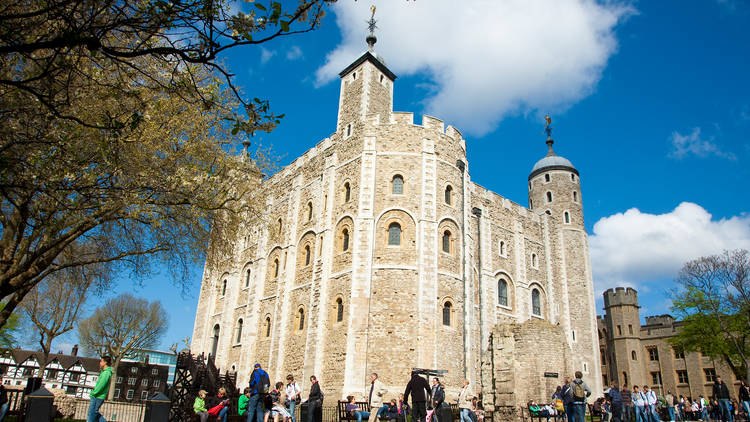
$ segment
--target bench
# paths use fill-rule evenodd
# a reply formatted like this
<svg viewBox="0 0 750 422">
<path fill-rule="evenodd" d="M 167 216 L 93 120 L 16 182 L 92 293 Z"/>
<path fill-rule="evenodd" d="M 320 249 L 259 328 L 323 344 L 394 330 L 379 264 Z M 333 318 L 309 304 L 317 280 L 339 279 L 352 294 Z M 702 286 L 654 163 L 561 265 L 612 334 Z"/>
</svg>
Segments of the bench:
<svg viewBox="0 0 750 422">
<path fill-rule="evenodd" d="M 346 411 L 346 405 L 349 403 L 346 401 L 337 401 L 337 412 L 339 421 L 356 421 L 357 419 L 355 416 Z M 370 408 L 369 403 L 365 402 L 354 402 L 362 411 L 370 412 Z"/>
</svg>

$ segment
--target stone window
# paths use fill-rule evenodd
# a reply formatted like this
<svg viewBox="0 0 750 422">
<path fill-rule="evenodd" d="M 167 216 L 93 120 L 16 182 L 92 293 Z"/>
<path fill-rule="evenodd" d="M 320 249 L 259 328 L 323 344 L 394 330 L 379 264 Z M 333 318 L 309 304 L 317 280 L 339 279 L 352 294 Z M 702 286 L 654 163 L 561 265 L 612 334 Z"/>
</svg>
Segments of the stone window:
<svg viewBox="0 0 750 422">
<path fill-rule="evenodd" d="M 336 301 L 337 313 L 336 322 L 342 322 L 343 320 L 344 308 L 343 301 L 341 298 L 337 298 Z"/>
<path fill-rule="evenodd" d="M 349 248 L 349 232 L 347 228 L 342 229 L 342 251 L 347 251 Z"/>
<path fill-rule="evenodd" d="M 571 180 L 574 181 L 576 180 L 576 178 L 575 174 L 571 174 Z"/>
<path fill-rule="evenodd" d="M 656 386 L 657 385 L 661 385 L 662 383 L 661 377 L 661 373 L 657 371 L 656 372 L 652 372 L 650 373 L 652 377 L 652 382 L 651 380 L 652 385 Z"/>
<path fill-rule="evenodd" d="M 379 82 L 382 84 L 384 80 L 384 76 L 381 74 L 379 78 Z"/>
<path fill-rule="evenodd" d="M 271 327 L 271 320 L 270 316 L 267 316 L 265 322 L 265 337 L 270 337 Z"/>
<path fill-rule="evenodd" d="M 617 325 L 618 335 L 621 336 L 622 334 L 622 327 L 621 325 Z"/>
<path fill-rule="evenodd" d="M 532 291 L 532 314 L 536 316 L 541 316 L 541 302 L 540 293 L 538 289 L 534 288 Z"/>
<path fill-rule="evenodd" d="M 347 202 L 350 200 L 351 196 L 351 188 L 349 182 L 346 182 L 344 185 L 344 201 Z"/>
<path fill-rule="evenodd" d="M 633 335 L 633 328 L 632 324 L 628 324 L 628 331 L 630 335 Z"/>
<path fill-rule="evenodd" d="M 311 249 L 309 245 L 306 245 L 304 249 L 305 251 L 305 264 L 303 265 L 307 266 L 310 264 L 311 256 Z"/>
<path fill-rule="evenodd" d="M 313 212 L 313 207 L 312 202 L 308 202 L 307 207 L 307 220 L 310 221 L 312 220 Z"/>
<path fill-rule="evenodd" d="M 674 355 L 675 359 L 685 359 L 684 349 L 680 348 L 673 348 Z"/>
<path fill-rule="evenodd" d="M 552 192 L 548 191 L 547 191 L 546 194 L 547 202 L 550 203 L 552 202 L 552 197 L 553 199 Z"/>
<path fill-rule="evenodd" d="M 681 384 L 688 384 L 689 382 L 688 374 L 686 370 L 678 370 L 676 371 L 678 378 L 678 383 Z"/>
<path fill-rule="evenodd" d="M 545 182 L 550 182 L 550 176 L 549 174 L 545 174 Z"/>
<path fill-rule="evenodd" d="M 241 343 L 243 324 L 243 319 L 240 318 L 237 323 L 236 336 L 235 341 L 236 345 Z"/>
<path fill-rule="evenodd" d="M 531 256 L 531 264 L 533 268 L 537 268 L 538 266 L 538 259 L 536 254 L 534 252 Z"/>
<path fill-rule="evenodd" d="M 626 385 L 628 384 L 628 377 L 627 372 L 623 371 L 623 384 Z"/>
<path fill-rule="evenodd" d="M 356 80 L 357 74 L 356 72 L 353 72 L 353 80 Z"/>
<path fill-rule="evenodd" d="M 508 285 L 507 281 L 501 278 L 498 282 L 498 304 L 502 306 L 509 306 L 508 293 Z"/>
<path fill-rule="evenodd" d="M 221 296 L 225 296 L 226 292 L 227 285 L 227 281 L 225 278 L 222 283 L 222 289 Z"/>
<path fill-rule="evenodd" d="M 714 368 L 705 368 L 703 369 L 705 377 L 707 383 L 714 383 L 716 380 L 716 373 Z"/>
<path fill-rule="evenodd" d="M 499 244 L 499 255 L 501 256 L 505 256 L 506 252 L 505 247 L 505 243 L 504 241 L 500 241 Z"/>
<path fill-rule="evenodd" d="M 606 365 L 606 352 L 604 348 L 600 349 L 600 354 L 601 360 L 603 365 Z M 606 386 L 606 383 L 605 384 Z"/>
<path fill-rule="evenodd" d="M 392 180 L 392 194 L 403 194 L 403 185 L 404 181 L 402 176 L 400 175 L 395 175 Z"/>
<path fill-rule="evenodd" d="M 348 137 L 351 136 L 352 131 L 352 127 L 351 123 L 349 123 L 346 128 L 346 135 L 344 136 Z"/>
<path fill-rule="evenodd" d="M 549 210 L 547 210 L 544 212 L 548 215 L 551 215 L 551 213 L 552 215 L 551 210 L 547 209 Z"/>
<path fill-rule="evenodd" d="M 304 309 L 299 307 L 298 312 L 298 318 L 297 316 L 298 322 L 298 330 L 300 330 L 300 331 L 304 329 L 305 317 Z"/>
<path fill-rule="evenodd" d="M 394 222 L 389 225 L 388 230 L 388 245 L 397 246 L 401 244 L 401 227 L 399 224 Z"/>
<path fill-rule="evenodd" d="M 452 188 L 449 184 L 445 189 L 444 198 L 445 203 L 449 205 L 451 205 L 451 202 Z"/>
<path fill-rule="evenodd" d="M 577 191 L 573 191 L 573 201 L 576 202 L 578 201 L 578 198 Z"/>
<path fill-rule="evenodd" d="M 568 211 L 565 211 L 564 214 L 564 220 L 565 224 L 570 224 L 570 215 Z"/>
<path fill-rule="evenodd" d="M 652 348 L 647 348 L 649 356 L 649 360 L 652 361 L 659 361 L 658 349 L 655 347 L 650 347 Z"/>
<path fill-rule="evenodd" d="M 446 230 L 443 234 L 442 239 L 442 248 L 443 252 L 450 253 L 451 234 L 450 231 Z"/>
<path fill-rule="evenodd" d="M 533 201 L 530 197 L 529 200 L 529 209 L 533 209 Z"/>
<path fill-rule="evenodd" d="M 213 329 L 214 333 L 212 342 L 211 355 L 215 357 L 218 349 L 218 345 L 220 336 L 220 325 L 216 324 Z"/>
<path fill-rule="evenodd" d="M 250 283 L 251 275 L 251 269 L 247 269 L 246 272 L 246 274 L 245 287 L 249 287 Z"/>
<path fill-rule="evenodd" d="M 451 324 L 451 316 L 452 304 L 450 301 L 446 301 L 443 306 L 442 316 L 443 318 L 443 325 L 448 326 L 452 325 Z"/>
<path fill-rule="evenodd" d="M 279 274 L 279 261 L 277 257 L 275 260 L 274 258 L 274 278 L 277 278 Z"/>
<path fill-rule="evenodd" d="M 637 356 L 636 351 L 632 350 L 634 351 L 631 351 L 631 359 L 635 361 L 636 359 L 637 361 Z"/>
<path fill-rule="evenodd" d="M 572 330 L 572 341 L 574 342 L 578 341 L 576 339 L 576 331 L 574 330 Z"/>
<path fill-rule="evenodd" d="M 277 221 L 277 232 L 280 237 L 282 233 L 283 223 L 282 225 L 282 220 L 280 217 Z"/>
</svg>

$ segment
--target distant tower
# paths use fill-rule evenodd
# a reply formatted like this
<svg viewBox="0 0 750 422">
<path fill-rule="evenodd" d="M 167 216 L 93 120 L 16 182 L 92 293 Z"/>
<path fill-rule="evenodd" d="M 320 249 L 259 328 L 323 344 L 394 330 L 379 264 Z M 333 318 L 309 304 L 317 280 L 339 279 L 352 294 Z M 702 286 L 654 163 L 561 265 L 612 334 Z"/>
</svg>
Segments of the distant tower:
<svg viewBox="0 0 750 422">
<path fill-rule="evenodd" d="M 640 318 L 637 292 L 631 288 L 618 287 L 614 289 L 609 289 L 604 292 L 605 326 L 607 330 L 605 334 L 609 356 L 607 356 L 607 366 L 610 372 L 609 379 L 618 380 L 620 384 L 626 383 L 630 386 L 639 385 L 646 381 L 642 372 L 643 360 L 640 336 Z M 617 359 L 613 359 L 616 355 Z"/>
</svg>

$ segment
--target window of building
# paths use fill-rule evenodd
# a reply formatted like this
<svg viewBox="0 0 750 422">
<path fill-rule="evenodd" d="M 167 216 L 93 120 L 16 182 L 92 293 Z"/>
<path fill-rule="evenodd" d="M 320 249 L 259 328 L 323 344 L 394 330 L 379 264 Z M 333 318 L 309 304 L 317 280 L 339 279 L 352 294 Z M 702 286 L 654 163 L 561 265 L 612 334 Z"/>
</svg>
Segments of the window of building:
<svg viewBox="0 0 750 422">
<path fill-rule="evenodd" d="M 621 325 L 617 325 L 618 335 L 620 335 L 621 337 L 622 333 L 622 329 Z"/>
<path fill-rule="evenodd" d="M 343 320 L 344 308 L 343 301 L 341 298 L 337 298 L 336 302 L 337 310 L 337 314 L 336 321 L 338 322 L 342 322 Z"/>
<path fill-rule="evenodd" d="M 547 193 L 546 191 L 546 195 L 547 201 L 548 203 L 552 202 L 552 193 L 548 191 Z"/>
<path fill-rule="evenodd" d="M 137 380 L 135 377 L 129 377 L 128 380 L 128 385 L 135 385 Z"/>
<path fill-rule="evenodd" d="M 225 278 L 222 283 L 222 291 L 221 296 L 225 296 L 226 292 L 227 285 L 227 281 Z"/>
<path fill-rule="evenodd" d="M 529 200 L 529 209 L 533 209 L 533 201 L 530 197 Z"/>
<path fill-rule="evenodd" d="M 278 259 L 274 259 L 274 278 L 278 277 L 279 273 L 279 261 Z"/>
<path fill-rule="evenodd" d="M 123 382 L 123 378 L 122 376 L 118 376 L 116 379 L 116 383 L 121 383 Z"/>
<path fill-rule="evenodd" d="M 716 380 L 716 373 L 714 368 L 705 368 L 703 369 L 705 377 L 707 383 L 714 383 Z"/>
<path fill-rule="evenodd" d="M 573 201 L 576 202 L 578 201 L 578 198 L 577 191 L 573 191 Z"/>
<path fill-rule="evenodd" d="M 70 382 L 78 382 L 80 378 L 80 374 L 78 373 L 71 373 L 69 379 Z"/>
<path fill-rule="evenodd" d="M 66 394 L 71 395 L 75 395 L 77 391 L 77 387 L 73 386 L 67 386 L 66 389 Z M 20 385 L 20 382 L 19 383 Z"/>
<path fill-rule="evenodd" d="M 499 246 L 499 255 L 501 256 L 505 256 L 505 243 L 504 241 L 500 241 Z"/>
<path fill-rule="evenodd" d="M 113 397 L 114 399 L 118 399 L 120 396 L 120 390 L 121 389 L 117 388 L 114 390 Z"/>
<path fill-rule="evenodd" d="M 531 264 L 533 268 L 537 268 L 538 266 L 538 261 L 537 256 L 536 254 L 532 254 L 531 257 Z"/>
<path fill-rule="evenodd" d="M 687 384 L 689 383 L 688 374 L 686 370 L 678 370 L 676 371 L 678 378 L 678 383 L 683 384 Z"/>
<path fill-rule="evenodd" d="M 607 381 L 608 381 L 607 375 L 605 374 L 602 375 L 603 383 L 604 386 L 609 385 Z"/>
<path fill-rule="evenodd" d="M 155 387 L 155 388 L 160 386 L 160 381 L 159 379 L 155 379 L 152 386 Z"/>
<path fill-rule="evenodd" d="M 627 372 L 624 372 L 623 370 L 623 384 L 625 385 L 629 384 L 628 381 L 628 377 Z"/>
<path fill-rule="evenodd" d="M 307 207 L 307 219 L 309 222 L 312 218 L 313 211 L 313 207 L 312 202 L 308 202 Z"/>
<path fill-rule="evenodd" d="M 245 287 L 249 287 L 251 276 L 251 270 L 247 268 L 246 273 Z"/>
<path fill-rule="evenodd" d="M 57 378 L 57 371 L 55 370 L 47 370 L 46 379 L 53 380 Z"/>
<path fill-rule="evenodd" d="M 652 385 L 662 385 L 662 380 L 661 373 L 657 371 L 658 372 L 651 372 L 652 382 L 651 380 Z"/>
<path fill-rule="evenodd" d="M 347 251 L 349 247 L 349 234 L 348 229 L 344 228 L 342 232 L 342 251 Z"/>
<path fill-rule="evenodd" d="M 633 335 L 633 328 L 632 324 L 628 324 L 628 331 L 630 335 Z"/>
<path fill-rule="evenodd" d="M 498 304 L 502 306 L 508 306 L 509 301 L 508 300 L 508 284 L 506 280 L 500 279 L 498 282 Z"/>
<path fill-rule="evenodd" d="M 444 303 L 443 310 L 443 325 L 448 326 L 452 325 L 451 324 L 451 310 L 452 306 L 451 302 L 447 301 Z"/>
<path fill-rule="evenodd" d="M 401 241 L 401 226 L 397 223 L 390 223 L 388 230 L 388 245 L 400 245 Z"/>
<path fill-rule="evenodd" d="M 29 368 L 27 367 L 23 369 L 23 376 L 27 377 L 32 375 L 33 371 L 33 368 Z"/>
<path fill-rule="evenodd" d="M 574 181 L 576 180 L 576 178 L 575 174 L 571 174 L 571 180 Z"/>
<path fill-rule="evenodd" d="M 134 396 L 134 390 L 131 389 L 127 391 L 126 397 L 128 400 L 132 400 Z"/>
<path fill-rule="evenodd" d="M 451 200 L 452 188 L 449 184 L 445 189 L 444 195 L 444 199 L 445 203 L 449 205 L 451 204 Z"/>
<path fill-rule="evenodd" d="M 647 349 L 648 350 L 649 358 L 650 361 L 658 361 L 659 359 L 658 350 L 656 347 L 652 347 Z"/>
<path fill-rule="evenodd" d="M 537 316 L 541 316 L 541 306 L 540 293 L 538 289 L 534 288 L 532 291 L 532 313 Z"/>
<path fill-rule="evenodd" d="M 151 374 L 154 375 L 158 375 L 159 372 L 157 368 L 152 368 Z M 240 321 L 242 321 L 241 319 Z"/>
<path fill-rule="evenodd" d="M 442 239 L 442 248 L 443 252 L 450 253 L 450 241 L 451 235 L 450 231 L 446 230 L 443 234 Z"/>
<path fill-rule="evenodd" d="M 395 194 L 403 194 L 403 177 L 399 175 L 397 175 L 393 177 L 392 182 L 392 193 Z"/>
<path fill-rule="evenodd" d="M 351 190 L 349 182 L 346 182 L 344 185 L 344 196 L 345 202 L 348 202 L 350 200 L 351 194 Z"/>
<path fill-rule="evenodd" d="M 606 361 L 607 361 L 606 357 L 606 353 L 605 349 L 600 349 L 601 360 L 603 365 L 606 365 Z M 605 384 L 606 386 L 606 383 Z"/>
<path fill-rule="evenodd" d="M 570 224 L 570 215 L 568 211 L 565 211 L 564 214 L 564 220 L 565 224 Z"/>
<path fill-rule="evenodd" d="M 298 326 L 298 330 L 302 330 L 304 329 L 305 317 L 304 309 L 300 308 L 298 311 L 298 318 L 299 322 Z"/>
<path fill-rule="evenodd" d="M 265 322 L 266 328 L 265 336 L 270 338 L 271 322 L 270 317 L 267 317 Z"/>
<path fill-rule="evenodd" d="M 277 231 L 278 235 L 281 235 L 283 227 L 282 219 L 280 217 L 277 221 Z"/>
<path fill-rule="evenodd" d="M 305 264 L 303 265 L 307 266 L 310 264 L 311 254 L 311 250 L 309 245 L 306 245 L 304 249 L 305 251 Z"/>
<path fill-rule="evenodd" d="M 218 345 L 220 337 L 219 335 L 220 333 L 220 326 L 221 325 L 217 324 L 214 327 L 214 333 L 212 341 L 211 356 L 215 357 L 218 349 Z"/>
<path fill-rule="evenodd" d="M 674 347 L 673 350 L 675 359 L 685 359 L 684 349 L 678 347 Z"/>
<path fill-rule="evenodd" d="M 142 400 L 146 400 L 148 392 L 149 391 L 143 391 L 142 390 L 140 399 Z"/>
<path fill-rule="evenodd" d="M 549 174 L 545 174 L 545 182 L 550 182 L 550 176 Z"/>
<path fill-rule="evenodd" d="M 631 359 L 635 361 L 636 359 L 637 361 L 637 356 L 636 351 L 632 350 L 634 351 L 631 351 Z"/>
<path fill-rule="evenodd" d="M 235 342 L 237 344 L 241 343 L 242 334 L 243 326 L 243 319 L 239 319 L 237 323 L 236 337 Z"/>
<path fill-rule="evenodd" d="M 576 331 L 574 330 L 572 330 L 572 341 L 575 342 L 576 342 Z"/>
<path fill-rule="evenodd" d="M 352 131 L 351 130 L 352 126 L 351 123 L 349 123 L 346 128 L 346 135 L 347 137 L 350 136 Z M 355 78 L 356 80 L 356 74 L 354 74 Z"/>
<path fill-rule="evenodd" d="M 149 382 L 147 378 L 143 378 L 141 384 L 143 387 L 147 387 Z"/>
</svg>

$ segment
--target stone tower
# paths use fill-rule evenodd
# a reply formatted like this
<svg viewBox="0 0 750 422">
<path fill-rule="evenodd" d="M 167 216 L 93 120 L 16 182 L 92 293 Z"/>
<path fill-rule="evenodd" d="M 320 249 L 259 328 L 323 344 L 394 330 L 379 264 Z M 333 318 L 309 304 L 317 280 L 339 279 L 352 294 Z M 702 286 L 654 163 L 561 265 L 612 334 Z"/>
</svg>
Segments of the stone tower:
<svg viewBox="0 0 750 422">
<path fill-rule="evenodd" d="M 642 352 L 640 336 L 640 318 L 637 292 L 631 288 L 618 287 L 614 289 L 609 289 L 604 293 L 605 327 L 607 331 L 604 336 L 607 340 L 607 349 L 610 353 L 607 357 L 609 373 L 607 377 L 611 380 L 616 380 L 621 384 L 626 383 L 630 386 L 642 384 L 645 380 L 640 360 L 644 359 L 644 356 L 639 356 Z"/>
<path fill-rule="evenodd" d="M 556 218 L 562 223 L 579 229 L 583 229 L 583 214 L 581 202 L 581 194 L 579 174 L 570 161 L 563 157 L 556 155 L 553 149 L 553 139 L 548 138 L 546 142 L 548 146 L 548 152 L 546 156 L 535 164 L 529 177 L 529 208 L 538 212 L 543 212 Z"/>
</svg>

